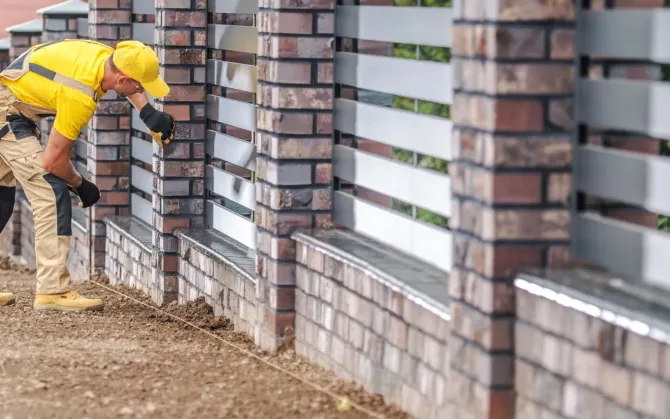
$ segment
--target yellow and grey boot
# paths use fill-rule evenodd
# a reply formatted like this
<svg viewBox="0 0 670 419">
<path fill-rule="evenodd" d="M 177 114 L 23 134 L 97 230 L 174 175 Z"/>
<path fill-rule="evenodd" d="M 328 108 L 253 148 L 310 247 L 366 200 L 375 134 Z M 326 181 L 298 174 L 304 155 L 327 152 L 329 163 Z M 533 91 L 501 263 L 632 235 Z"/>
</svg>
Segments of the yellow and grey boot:
<svg viewBox="0 0 670 419">
<path fill-rule="evenodd" d="M 15 303 L 15 298 L 14 294 L 10 293 L 4 293 L 0 292 L 0 306 L 6 306 L 11 305 Z"/>
<path fill-rule="evenodd" d="M 35 299 L 34 306 L 36 310 L 76 311 L 99 311 L 103 310 L 104 305 L 102 300 L 98 299 L 90 299 L 82 297 L 75 291 L 69 291 L 65 293 L 55 294 L 37 294 Z"/>
</svg>

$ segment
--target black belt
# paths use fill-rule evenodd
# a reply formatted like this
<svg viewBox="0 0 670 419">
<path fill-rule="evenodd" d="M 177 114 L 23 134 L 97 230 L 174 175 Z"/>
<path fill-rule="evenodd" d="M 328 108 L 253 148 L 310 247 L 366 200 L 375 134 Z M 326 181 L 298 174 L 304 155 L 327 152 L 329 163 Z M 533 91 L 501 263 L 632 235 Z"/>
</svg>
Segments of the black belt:
<svg viewBox="0 0 670 419">
<path fill-rule="evenodd" d="M 19 140 L 28 136 L 35 135 L 35 130 L 37 129 L 37 125 L 31 120 L 25 117 L 21 116 L 11 115 L 7 115 L 7 124 L 2 128 L 0 128 L 0 140 L 11 131 L 9 130 L 13 130 L 17 138 L 15 139 Z"/>
</svg>

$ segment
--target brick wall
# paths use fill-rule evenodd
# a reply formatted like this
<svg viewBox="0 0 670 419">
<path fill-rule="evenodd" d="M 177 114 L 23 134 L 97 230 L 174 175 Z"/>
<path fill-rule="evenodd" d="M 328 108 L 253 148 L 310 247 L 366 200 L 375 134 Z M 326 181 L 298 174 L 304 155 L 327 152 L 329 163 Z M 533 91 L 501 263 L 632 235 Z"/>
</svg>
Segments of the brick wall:
<svg viewBox="0 0 670 419">
<path fill-rule="evenodd" d="M 122 284 L 139 290 L 148 295 L 155 297 L 159 291 L 152 278 L 151 269 L 151 247 L 138 241 L 131 232 L 114 223 L 107 223 L 106 236 L 106 244 L 105 273 L 112 285 Z M 151 236 L 148 228 L 146 228 L 147 236 Z"/>
<path fill-rule="evenodd" d="M 89 279 L 90 275 L 90 236 L 85 225 L 83 225 L 73 220 L 72 229 L 72 235 L 70 239 L 70 252 L 68 260 L 68 269 L 70 272 L 71 278 L 75 281 L 84 281 Z M 73 207 L 77 205 L 77 203 L 73 203 Z"/>
<path fill-rule="evenodd" d="M 43 22 L 44 28 L 42 34 L 42 42 L 46 42 L 67 39 L 78 39 L 77 28 L 78 23 L 77 19 L 88 15 L 78 15 L 74 14 L 70 15 L 66 15 L 58 14 L 60 15 L 43 14 Z"/>
<path fill-rule="evenodd" d="M 9 49 L 10 62 L 14 60 L 24 52 L 30 48 L 31 46 L 39 44 L 41 41 L 41 30 L 36 32 L 11 32 L 10 35 L 10 51 Z"/>
</svg>

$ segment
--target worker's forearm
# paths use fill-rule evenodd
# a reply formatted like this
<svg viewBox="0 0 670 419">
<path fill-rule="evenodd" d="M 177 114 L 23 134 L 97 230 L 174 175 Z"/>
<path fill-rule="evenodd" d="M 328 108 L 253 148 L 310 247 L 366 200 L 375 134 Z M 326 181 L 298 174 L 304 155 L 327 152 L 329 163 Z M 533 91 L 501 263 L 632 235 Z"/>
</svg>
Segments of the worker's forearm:
<svg viewBox="0 0 670 419">
<path fill-rule="evenodd" d="M 76 188 L 79 187 L 82 182 L 82 177 L 74 168 L 70 159 L 68 158 L 64 159 L 60 158 L 54 160 L 47 169 L 50 173 L 64 180 L 68 184 Z"/>
<path fill-rule="evenodd" d="M 142 109 L 149 101 L 148 97 L 147 97 L 146 93 L 142 92 L 140 93 L 136 93 L 128 96 L 127 98 L 139 113 Z"/>
</svg>

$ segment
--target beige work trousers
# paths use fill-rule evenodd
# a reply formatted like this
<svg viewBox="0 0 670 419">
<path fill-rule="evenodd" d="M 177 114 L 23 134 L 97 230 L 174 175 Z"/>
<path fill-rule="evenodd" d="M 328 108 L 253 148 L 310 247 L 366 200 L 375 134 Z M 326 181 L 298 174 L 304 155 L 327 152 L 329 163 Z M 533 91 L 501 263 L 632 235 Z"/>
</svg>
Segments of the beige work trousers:
<svg viewBox="0 0 670 419">
<path fill-rule="evenodd" d="M 10 90 L 0 82 L 0 129 L 9 124 L 10 131 L 0 139 L 0 188 L 12 188 L 19 181 L 31 205 L 34 218 L 37 294 L 54 294 L 70 291 L 70 276 L 67 266 L 71 228 L 72 211 L 70 194 L 66 182 L 44 170 L 43 159 L 43 149 L 37 137 L 38 133 L 27 121 L 36 122 L 42 117 L 54 111 L 20 103 Z M 24 119 L 12 118 L 20 114 Z"/>
</svg>

